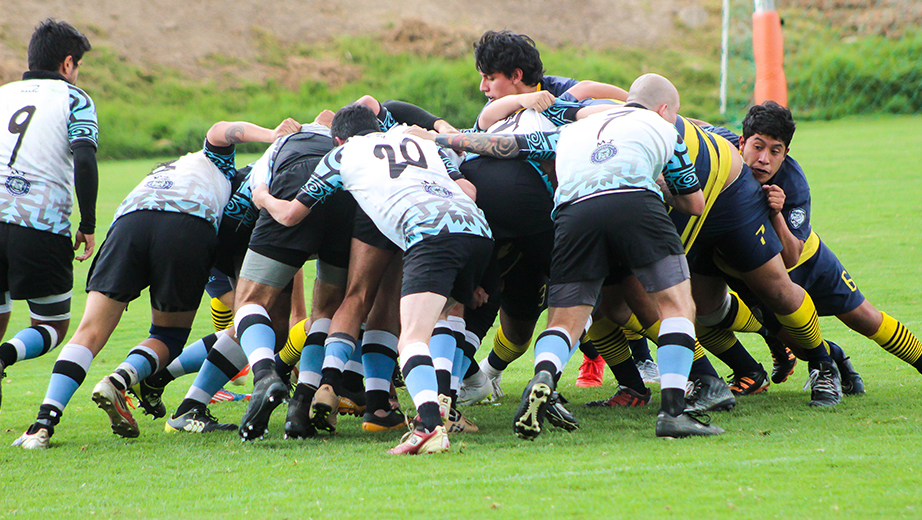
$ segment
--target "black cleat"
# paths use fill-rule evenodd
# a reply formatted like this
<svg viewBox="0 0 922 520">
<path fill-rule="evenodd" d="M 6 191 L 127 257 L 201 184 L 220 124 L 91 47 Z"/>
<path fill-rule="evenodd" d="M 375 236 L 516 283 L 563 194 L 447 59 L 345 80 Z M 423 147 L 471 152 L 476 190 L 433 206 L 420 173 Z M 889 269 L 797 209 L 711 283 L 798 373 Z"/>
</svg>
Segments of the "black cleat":
<svg viewBox="0 0 922 520">
<path fill-rule="evenodd" d="M 295 395 L 289 402 L 285 425 L 284 424 L 285 439 L 296 439 L 312 437 L 316 436 L 316 430 L 309 417 L 310 402 L 304 402 L 304 395 Z"/>
<path fill-rule="evenodd" d="M 242 418 L 238 433 L 244 441 L 254 440 L 263 436 L 267 429 L 270 416 L 274 409 L 285 402 L 288 398 L 288 387 L 275 372 L 271 371 L 255 384 L 248 407 Z"/>
<path fill-rule="evenodd" d="M 520 438 L 527 440 L 534 440 L 541 432 L 541 428 L 547 412 L 548 405 L 555 386 L 553 376 L 545 371 L 540 371 L 531 380 L 524 390 L 520 406 L 516 413 L 513 424 L 515 434 Z"/>
<path fill-rule="evenodd" d="M 363 388 L 356 392 L 343 387 L 342 393 L 339 397 L 339 404 L 338 413 L 341 415 L 351 415 L 357 417 L 363 417 L 366 409 L 366 404 L 365 389 Z"/>
<path fill-rule="evenodd" d="M 578 420 L 569 410 L 564 407 L 564 404 L 568 402 L 562 395 L 555 391 L 550 398 L 546 412 L 546 418 L 551 425 L 569 431 L 574 431 L 580 427 Z"/>
<path fill-rule="evenodd" d="M 812 362 L 809 364 L 810 372 L 809 378 L 803 390 L 811 389 L 811 397 L 810 406 L 819 407 L 829 407 L 837 405 L 841 400 L 842 394 L 842 390 L 840 378 L 837 368 L 833 362 Z"/>
<path fill-rule="evenodd" d="M 841 363 L 836 363 L 838 369 L 840 374 L 842 393 L 846 395 L 860 395 L 865 393 L 865 389 L 862 378 L 855 369 L 850 360 L 847 356 Z"/>
<path fill-rule="evenodd" d="M 736 404 L 736 399 L 725 381 L 717 377 L 704 374 L 691 374 L 688 381 L 692 384 L 691 391 L 685 396 L 686 412 L 701 413 L 732 410 Z"/>
<path fill-rule="evenodd" d="M 760 363 L 757 370 L 751 373 L 737 374 L 732 375 L 728 384 L 731 391 L 735 396 L 755 395 L 767 390 L 770 384 L 768 375 Z"/>
<path fill-rule="evenodd" d="M 162 395 L 164 388 L 153 387 L 142 380 L 136 385 L 129 388 L 128 392 L 135 396 L 141 406 L 144 413 L 152 416 L 152 419 L 158 419 L 166 416 L 167 412 L 165 405 L 162 401 Z"/>
<path fill-rule="evenodd" d="M 679 438 L 693 436 L 705 436 L 718 435 L 725 432 L 722 428 L 709 424 L 709 418 L 705 415 L 692 412 L 685 412 L 675 417 L 669 415 L 662 411 L 658 414 L 655 430 L 656 437 Z"/>
<path fill-rule="evenodd" d="M 784 347 L 784 354 L 780 354 L 776 355 L 772 350 L 773 364 L 771 379 L 772 383 L 779 384 L 785 382 L 789 376 L 793 374 L 795 367 L 797 363 L 797 359 L 793 353 L 789 348 Z"/>
<path fill-rule="evenodd" d="M 164 428 L 165 432 L 170 433 L 179 431 L 183 431 L 191 433 L 208 433 L 218 431 L 232 431 L 237 429 L 236 424 L 226 423 L 219 423 L 204 404 L 202 404 L 177 417 L 171 416 L 166 422 Z"/>
</svg>

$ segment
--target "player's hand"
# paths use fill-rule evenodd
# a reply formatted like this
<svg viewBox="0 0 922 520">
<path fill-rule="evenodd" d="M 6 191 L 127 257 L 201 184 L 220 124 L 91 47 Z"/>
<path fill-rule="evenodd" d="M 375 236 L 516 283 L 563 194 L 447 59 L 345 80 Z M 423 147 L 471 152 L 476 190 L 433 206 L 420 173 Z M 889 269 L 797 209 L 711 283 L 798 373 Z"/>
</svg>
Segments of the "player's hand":
<svg viewBox="0 0 922 520">
<path fill-rule="evenodd" d="M 785 193 L 781 187 L 774 185 L 763 185 L 762 188 L 767 198 L 769 206 L 773 213 L 777 213 L 781 211 L 784 205 L 785 199 Z"/>
<path fill-rule="evenodd" d="M 292 118 L 287 118 L 278 125 L 273 131 L 273 141 L 281 137 L 300 131 L 301 125 L 299 122 Z"/>
<path fill-rule="evenodd" d="M 554 95 L 547 91 L 541 91 L 534 92 L 522 95 L 521 102 L 522 106 L 527 109 L 530 108 L 540 112 L 542 112 L 552 105 L 556 99 Z"/>
<path fill-rule="evenodd" d="M 406 134 L 411 135 L 422 138 L 427 140 L 434 141 L 436 134 L 416 125 L 414 125 L 407 128 L 404 132 Z"/>
<path fill-rule="evenodd" d="M 252 189 L 251 197 L 254 204 L 259 210 L 263 209 L 265 197 L 269 195 L 268 189 L 265 183 L 260 183 Z"/>
<path fill-rule="evenodd" d="M 318 114 L 315 118 L 314 123 L 320 124 L 328 128 L 331 128 L 333 118 L 335 114 L 334 112 L 328 109 L 325 109 Z"/>
<path fill-rule="evenodd" d="M 488 301 L 489 296 L 486 292 L 482 287 L 483 286 L 478 286 L 474 291 L 472 300 L 469 306 L 474 309 L 479 307 Z"/>
<path fill-rule="evenodd" d="M 95 248 L 95 234 L 84 234 L 83 232 L 77 231 L 74 237 L 74 243 L 73 250 L 77 251 L 82 243 L 83 245 L 83 253 L 76 257 L 76 260 L 82 262 L 93 256 Z"/>
</svg>

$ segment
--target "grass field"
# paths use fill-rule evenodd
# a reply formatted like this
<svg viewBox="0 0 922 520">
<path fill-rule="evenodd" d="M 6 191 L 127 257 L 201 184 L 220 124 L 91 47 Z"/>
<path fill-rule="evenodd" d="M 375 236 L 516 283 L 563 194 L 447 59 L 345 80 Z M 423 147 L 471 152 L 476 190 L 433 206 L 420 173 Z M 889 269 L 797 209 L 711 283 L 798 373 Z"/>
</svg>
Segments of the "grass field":
<svg viewBox="0 0 922 520">
<path fill-rule="evenodd" d="M 480 425 L 482 433 L 452 437 L 452 452 L 440 456 L 391 458 L 384 454 L 400 435 L 363 433 L 356 419 L 342 419 L 340 434 L 299 441 L 282 441 L 283 410 L 275 412 L 267 440 L 243 445 L 234 432 L 199 436 L 163 434 L 163 421 L 138 417 L 143 431 L 137 440 L 125 440 L 110 434 L 107 417 L 89 400 L 93 384 L 116 366 L 148 330 L 147 300 L 134 302 L 67 409 L 49 450 L 35 453 L 0 446 L 0 518 L 138 517 L 143 518 L 629 518 L 922 518 L 922 473 L 914 469 L 922 444 L 922 375 L 833 319 L 822 319 L 823 334 L 841 344 L 865 379 L 867 395 L 847 398 L 833 410 L 810 409 L 801 387 L 806 377 L 803 363 L 788 382 L 742 401 L 734 411 L 711 416 L 727 432 L 720 437 L 670 441 L 652 435 L 658 397 L 647 408 L 624 410 L 584 409 L 582 403 L 614 393 L 610 373 L 602 389 L 576 389 L 577 358 L 567 368 L 560 385 L 584 426 L 573 434 L 551 429 L 532 443 L 514 438 L 510 423 L 521 391 L 532 371 L 529 353 L 503 376 L 507 396 L 500 404 L 471 407 L 465 412 Z M 922 149 L 922 117 L 887 117 L 801 124 L 791 151 L 804 167 L 813 188 L 813 226 L 840 258 L 868 299 L 918 333 L 922 333 L 922 250 L 915 227 L 922 212 L 922 181 L 914 151 Z M 3 383 L 3 408 L 0 414 L 0 445 L 10 445 L 35 418 L 56 353 L 11 367 Z M 156 161 L 102 163 L 98 210 L 101 231 L 118 203 Z M 245 407 L 239 403 L 212 404 L 212 411 L 222 420 L 237 422 Z M 164 399 L 173 410 L 193 379 L 188 375 L 169 387 Z M 27 324 L 28 310 L 18 301 L 7 337 Z M 769 367 L 772 361 L 760 341 L 743 338 L 755 356 Z M 212 331 L 204 303 L 192 336 L 198 337 Z M 74 293 L 74 331 L 85 301 L 79 288 Z M 76 287 L 83 287 L 87 265 L 76 268 Z"/>
</svg>

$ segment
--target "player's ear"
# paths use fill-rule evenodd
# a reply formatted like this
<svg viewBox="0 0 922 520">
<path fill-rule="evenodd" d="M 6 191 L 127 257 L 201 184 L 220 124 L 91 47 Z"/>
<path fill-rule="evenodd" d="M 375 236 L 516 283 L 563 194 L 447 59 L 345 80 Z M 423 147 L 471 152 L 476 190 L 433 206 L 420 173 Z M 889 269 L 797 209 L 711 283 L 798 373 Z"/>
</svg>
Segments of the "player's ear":
<svg viewBox="0 0 922 520">
<path fill-rule="evenodd" d="M 741 134 L 739 137 L 739 144 L 738 148 L 742 150 L 745 144 L 745 139 Z"/>
<path fill-rule="evenodd" d="M 345 142 L 346 141 L 338 137 L 334 137 L 333 139 L 337 146 L 343 145 Z"/>
<path fill-rule="evenodd" d="M 59 68 L 60 73 L 65 76 L 69 76 L 72 71 L 76 68 L 76 63 L 71 55 L 68 55 L 60 65 Z"/>
<path fill-rule="evenodd" d="M 523 73 L 522 69 L 518 68 L 514 70 L 512 74 L 509 78 L 512 82 L 513 83 L 517 83 L 521 82 L 524 74 Z"/>
</svg>

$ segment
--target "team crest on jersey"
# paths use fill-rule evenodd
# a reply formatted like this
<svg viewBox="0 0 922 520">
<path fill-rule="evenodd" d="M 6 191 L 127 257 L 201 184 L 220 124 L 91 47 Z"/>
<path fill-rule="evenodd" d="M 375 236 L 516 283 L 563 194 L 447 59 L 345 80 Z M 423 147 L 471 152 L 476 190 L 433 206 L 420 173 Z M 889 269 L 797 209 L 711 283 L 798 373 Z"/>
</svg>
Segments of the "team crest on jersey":
<svg viewBox="0 0 922 520">
<path fill-rule="evenodd" d="M 790 216 L 790 222 L 793 228 L 798 229 L 805 223 L 806 219 L 806 211 L 802 208 L 796 208 L 791 211 Z"/>
<path fill-rule="evenodd" d="M 435 183 L 430 183 L 423 180 L 423 186 L 426 192 L 432 195 L 443 198 L 449 199 L 453 197 L 453 193 L 449 190 Z"/>
<path fill-rule="evenodd" d="M 20 196 L 28 194 L 31 188 L 31 183 L 23 177 L 19 176 L 9 176 L 6 181 L 5 185 L 8 192 L 14 196 Z"/>
<path fill-rule="evenodd" d="M 591 155 L 591 161 L 596 164 L 602 163 L 617 155 L 618 151 L 617 147 L 609 143 L 603 143 L 595 149 Z"/>
<path fill-rule="evenodd" d="M 151 180 L 144 184 L 149 188 L 154 189 L 167 189 L 171 188 L 174 184 L 172 180 L 165 176 L 157 175 Z"/>
</svg>

